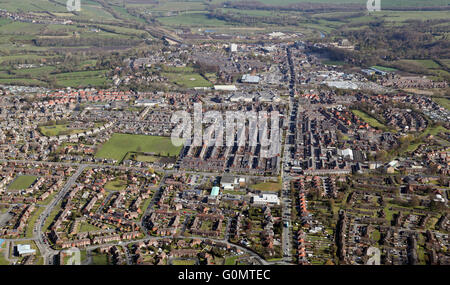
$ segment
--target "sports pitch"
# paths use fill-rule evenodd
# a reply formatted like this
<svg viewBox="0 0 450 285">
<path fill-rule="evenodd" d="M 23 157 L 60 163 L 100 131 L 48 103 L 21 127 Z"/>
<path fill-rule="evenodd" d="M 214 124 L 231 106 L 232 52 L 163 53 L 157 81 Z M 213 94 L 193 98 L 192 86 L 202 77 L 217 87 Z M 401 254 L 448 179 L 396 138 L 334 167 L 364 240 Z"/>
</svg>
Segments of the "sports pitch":
<svg viewBox="0 0 450 285">
<path fill-rule="evenodd" d="M 182 148 L 181 146 L 178 147 L 173 145 L 170 137 L 124 134 L 115 133 L 99 150 L 96 154 L 97 157 L 121 161 L 128 152 L 144 152 L 157 154 L 163 156 L 177 156 Z"/>
<path fill-rule="evenodd" d="M 15 178 L 15 179 L 8 187 L 9 190 L 21 190 L 29 188 L 37 179 L 38 178 L 37 176 L 29 175 L 22 175 Z"/>
</svg>

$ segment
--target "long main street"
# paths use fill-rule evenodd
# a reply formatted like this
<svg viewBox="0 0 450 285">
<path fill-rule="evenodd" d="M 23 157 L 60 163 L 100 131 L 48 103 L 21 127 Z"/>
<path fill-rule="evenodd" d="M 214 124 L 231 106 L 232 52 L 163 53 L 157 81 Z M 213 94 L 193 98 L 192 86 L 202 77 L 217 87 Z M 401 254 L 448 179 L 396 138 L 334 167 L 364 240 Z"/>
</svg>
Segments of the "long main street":
<svg viewBox="0 0 450 285">
<path fill-rule="evenodd" d="M 289 90 L 290 94 L 289 107 L 290 112 L 286 130 L 284 147 L 283 148 L 283 152 L 281 170 L 282 187 L 281 196 L 283 225 L 282 240 L 283 262 L 288 263 L 292 263 L 292 241 L 293 239 L 291 229 L 292 228 L 291 213 L 292 204 L 291 197 L 291 178 L 289 174 L 284 172 L 284 169 L 290 161 L 290 149 L 292 146 L 287 138 L 291 135 L 294 135 L 291 126 L 296 124 L 297 108 L 296 109 L 295 94 L 296 78 L 293 64 L 289 48 L 286 49 L 287 59 L 289 67 L 289 73 L 290 79 Z"/>
</svg>

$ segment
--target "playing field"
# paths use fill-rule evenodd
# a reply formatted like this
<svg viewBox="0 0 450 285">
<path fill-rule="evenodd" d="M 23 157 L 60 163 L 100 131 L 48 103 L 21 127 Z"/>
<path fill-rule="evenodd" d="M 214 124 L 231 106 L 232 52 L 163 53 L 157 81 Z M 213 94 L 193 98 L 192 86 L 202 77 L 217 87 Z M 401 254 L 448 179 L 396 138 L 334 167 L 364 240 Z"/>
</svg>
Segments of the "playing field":
<svg viewBox="0 0 450 285">
<path fill-rule="evenodd" d="M 118 161 L 122 160 L 125 155 L 129 152 L 145 152 L 159 154 L 162 156 L 177 156 L 179 153 L 182 147 L 174 146 L 171 142 L 171 138 L 169 137 L 152 136 L 142 135 L 120 134 L 116 133 L 104 144 L 96 154 L 97 157 L 117 160 Z"/>
<path fill-rule="evenodd" d="M 38 176 L 25 175 L 21 175 L 23 176 L 18 176 L 8 187 L 9 190 L 19 190 L 26 189 L 29 187 L 36 181 L 37 177 Z"/>
<path fill-rule="evenodd" d="M 208 81 L 199 74 L 195 73 L 163 73 L 162 75 L 166 77 L 173 83 L 180 86 L 188 88 L 201 87 L 211 87 L 212 83 Z"/>
<path fill-rule="evenodd" d="M 76 133 L 76 131 L 72 131 L 67 128 L 68 124 L 63 124 L 65 125 L 59 125 L 43 126 L 39 127 L 39 130 L 43 135 L 48 136 L 68 135 L 71 134 Z M 82 130 L 78 131 L 81 132 L 81 131 Z"/>
<path fill-rule="evenodd" d="M 262 191 L 273 191 L 275 192 L 281 190 L 281 184 L 276 182 L 262 182 L 264 183 L 255 184 L 250 186 L 251 189 Z"/>
</svg>

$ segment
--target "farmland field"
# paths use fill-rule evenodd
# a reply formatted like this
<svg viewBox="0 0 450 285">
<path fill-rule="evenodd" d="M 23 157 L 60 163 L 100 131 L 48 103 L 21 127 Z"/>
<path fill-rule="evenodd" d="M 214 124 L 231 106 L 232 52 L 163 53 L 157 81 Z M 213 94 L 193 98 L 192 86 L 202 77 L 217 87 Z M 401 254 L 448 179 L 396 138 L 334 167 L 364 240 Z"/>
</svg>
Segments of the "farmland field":
<svg viewBox="0 0 450 285">
<path fill-rule="evenodd" d="M 407 6 L 411 7 L 440 6 L 445 6 L 450 4 L 450 1 L 446 0 L 432 0 L 434 1 L 426 0 L 391 0 L 389 1 L 381 1 L 382 8 L 385 7 L 403 7 Z M 355 4 L 366 5 L 367 0 L 258 0 L 258 2 L 269 5 L 275 5 L 284 6 L 292 4 L 301 3 L 309 3 L 332 4 L 344 4 L 348 3 Z M 221 0 L 214 0 L 215 3 L 219 3 L 224 2 Z M 237 2 L 241 0 L 233 0 L 230 2 Z"/>
<path fill-rule="evenodd" d="M 158 18 L 158 21 L 165 25 L 172 26 L 189 26 L 210 27 L 218 27 L 222 26 L 227 25 L 227 22 L 212 18 L 209 18 L 206 14 L 202 13 L 193 13 L 191 14 L 184 14 L 176 16 L 170 17 L 164 17 Z"/>
<path fill-rule="evenodd" d="M 403 60 L 406 62 L 422 66 L 423 67 L 429 69 L 436 69 L 440 68 L 440 65 L 435 62 L 436 61 L 430 60 Z"/>
<path fill-rule="evenodd" d="M 172 145 L 170 137 L 165 137 L 141 135 L 120 134 L 116 133 L 103 145 L 96 155 L 97 157 L 118 160 L 122 160 L 128 152 L 146 152 L 158 154 L 165 156 L 177 156 L 182 148 Z"/>
<path fill-rule="evenodd" d="M 431 99 L 433 99 L 433 101 L 434 101 L 441 106 L 447 109 L 448 110 L 450 110 L 450 99 L 448 98 L 439 97 L 435 97 Z"/>
<path fill-rule="evenodd" d="M 82 71 L 84 72 L 79 72 L 63 73 L 56 75 L 56 79 L 58 84 L 62 86 L 68 86 L 73 87 L 86 86 L 90 85 L 95 86 L 107 84 L 108 80 L 105 75 L 105 71 Z"/>
</svg>

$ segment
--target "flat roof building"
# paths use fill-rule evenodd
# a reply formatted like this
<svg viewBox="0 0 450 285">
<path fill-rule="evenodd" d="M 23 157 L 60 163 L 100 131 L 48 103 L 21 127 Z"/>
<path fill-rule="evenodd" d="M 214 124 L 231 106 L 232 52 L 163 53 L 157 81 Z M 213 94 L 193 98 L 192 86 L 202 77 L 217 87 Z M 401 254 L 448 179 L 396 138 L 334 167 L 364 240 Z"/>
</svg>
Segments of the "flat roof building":
<svg viewBox="0 0 450 285">
<path fill-rule="evenodd" d="M 226 190 L 234 190 L 234 188 L 238 183 L 238 179 L 232 176 L 226 175 L 221 178 L 221 183 L 220 181 L 221 187 L 222 187 Z"/>
<path fill-rule="evenodd" d="M 211 195 L 212 196 L 218 196 L 220 188 L 216 186 L 214 186 L 213 188 L 212 186 Z"/>
<path fill-rule="evenodd" d="M 264 194 L 260 195 L 256 195 L 252 197 L 253 204 L 259 205 L 272 204 L 279 205 L 280 203 L 280 199 L 279 201 L 278 195 L 274 194 Z"/>
<path fill-rule="evenodd" d="M 236 91 L 237 89 L 235 85 L 214 85 L 214 89 L 220 91 Z"/>
<path fill-rule="evenodd" d="M 27 244 L 20 244 L 16 246 L 17 252 L 19 256 L 27 256 L 35 254 L 36 250 L 31 248 L 31 245 Z"/>
<path fill-rule="evenodd" d="M 260 82 L 261 78 L 258 76 L 256 76 L 248 74 L 244 74 L 242 77 L 241 81 L 244 83 L 258 84 Z"/>
</svg>

